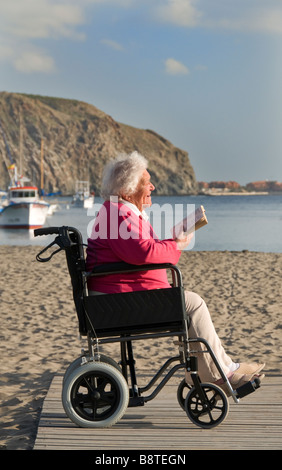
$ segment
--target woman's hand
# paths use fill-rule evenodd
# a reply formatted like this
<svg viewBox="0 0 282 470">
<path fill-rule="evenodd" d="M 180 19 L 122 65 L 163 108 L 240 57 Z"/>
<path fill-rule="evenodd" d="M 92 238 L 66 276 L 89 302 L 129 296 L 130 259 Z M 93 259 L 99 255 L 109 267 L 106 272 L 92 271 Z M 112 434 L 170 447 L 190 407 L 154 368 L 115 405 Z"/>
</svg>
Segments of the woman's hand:
<svg viewBox="0 0 282 470">
<path fill-rule="evenodd" d="M 184 250 L 190 243 L 193 238 L 194 234 L 194 232 L 193 232 L 189 234 L 182 233 L 178 238 L 175 238 L 175 240 L 177 244 L 178 250 Z"/>
</svg>

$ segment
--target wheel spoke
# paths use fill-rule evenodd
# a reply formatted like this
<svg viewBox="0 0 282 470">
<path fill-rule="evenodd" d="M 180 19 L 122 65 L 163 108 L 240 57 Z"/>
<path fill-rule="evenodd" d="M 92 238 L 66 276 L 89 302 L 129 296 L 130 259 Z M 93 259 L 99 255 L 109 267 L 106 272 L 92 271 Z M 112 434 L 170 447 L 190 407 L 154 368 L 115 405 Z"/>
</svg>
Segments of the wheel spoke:
<svg viewBox="0 0 282 470">
<path fill-rule="evenodd" d="M 101 398 L 102 400 L 110 405 L 111 403 L 112 405 L 116 398 L 116 393 L 114 391 L 110 391 L 108 392 L 104 392 L 101 396 Z"/>
<path fill-rule="evenodd" d="M 100 420 L 105 416 L 112 413 L 116 408 L 119 398 L 119 394 L 118 389 L 114 381 L 106 375 L 94 373 L 90 374 L 89 373 L 84 375 L 78 380 L 74 391 L 74 395 L 72 401 L 74 407 L 79 415 L 88 419 L 94 420 Z M 85 392 L 81 391 L 85 390 Z"/>
<path fill-rule="evenodd" d="M 73 422 L 82 427 L 88 427 L 95 428 L 111 426 L 121 418 L 127 408 L 129 399 L 129 394 L 128 385 L 124 377 L 119 369 L 110 364 L 97 362 L 89 362 L 81 367 L 77 367 L 66 377 L 63 385 L 62 398 L 62 402 L 67 415 Z"/>
</svg>

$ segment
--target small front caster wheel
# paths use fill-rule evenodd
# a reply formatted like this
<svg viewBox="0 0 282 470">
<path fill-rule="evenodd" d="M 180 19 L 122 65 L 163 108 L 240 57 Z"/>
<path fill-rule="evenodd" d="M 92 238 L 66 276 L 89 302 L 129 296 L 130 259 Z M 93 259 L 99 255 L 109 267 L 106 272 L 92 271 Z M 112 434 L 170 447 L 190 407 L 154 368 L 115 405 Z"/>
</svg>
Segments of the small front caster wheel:
<svg viewBox="0 0 282 470">
<path fill-rule="evenodd" d="M 201 383 L 200 386 L 204 396 L 202 398 L 194 386 L 187 395 L 184 403 L 185 410 L 190 420 L 195 424 L 200 427 L 208 429 L 216 426 L 223 422 L 227 415 L 229 410 L 229 404 L 227 396 L 221 388 L 213 384 L 205 383 Z"/>
</svg>

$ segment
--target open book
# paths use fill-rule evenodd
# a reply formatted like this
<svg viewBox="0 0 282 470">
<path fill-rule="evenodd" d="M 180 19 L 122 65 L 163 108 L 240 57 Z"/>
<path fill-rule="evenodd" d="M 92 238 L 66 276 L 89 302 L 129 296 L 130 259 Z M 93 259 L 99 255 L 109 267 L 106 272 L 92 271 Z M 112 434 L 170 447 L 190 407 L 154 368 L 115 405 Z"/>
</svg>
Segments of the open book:
<svg viewBox="0 0 282 470">
<path fill-rule="evenodd" d="M 173 238 L 179 238 L 180 235 L 184 233 L 184 234 L 188 234 L 193 232 L 197 230 L 208 223 L 207 216 L 206 218 L 204 206 L 203 208 L 202 204 L 200 207 L 196 209 L 193 213 L 189 214 L 186 218 L 173 227 L 172 232 Z"/>
</svg>

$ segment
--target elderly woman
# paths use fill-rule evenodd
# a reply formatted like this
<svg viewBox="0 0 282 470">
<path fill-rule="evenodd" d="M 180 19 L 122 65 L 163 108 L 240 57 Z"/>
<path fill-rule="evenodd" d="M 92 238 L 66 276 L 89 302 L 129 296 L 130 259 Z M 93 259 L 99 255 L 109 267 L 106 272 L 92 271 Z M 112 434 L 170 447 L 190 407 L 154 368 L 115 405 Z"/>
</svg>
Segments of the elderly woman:
<svg viewBox="0 0 282 470">
<path fill-rule="evenodd" d="M 136 151 L 128 155 L 121 155 L 107 165 L 104 171 L 102 186 L 102 195 L 105 201 L 97 216 L 93 227 L 91 236 L 88 240 L 87 257 L 87 269 L 91 270 L 94 266 L 123 261 L 135 265 L 141 265 L 155 263 L 166 263 L 177 264 L 181 254 L 181 250 L 188 246 L 191 240 L 191 235 L 180 239 L 171 239 L 159 240 L 148 221 L 144 208 L 151 206 L 151 192 L 155 189 L 150 179 L 150 175 L 147 169 L 147 160 Z M 264 377 L 260 373 L 265 364 L 247 363 L 234 363 L 226 353 L 215 330 L 206 304 L 198 294 L 185 290 L 185 300 L 186 312 L 190 320 L 189 334 L 191 338 L 203 337 L 209 342 L 234 390 L 256 376 Z M 88 286 L 90 294 L 94 295 L 101 294 L 146 290 L 161 288 L 170 288 L 166 274 L 166 270 L 154 270 L 135 273 L 112 274 L 101 278 L 90 278 Z M 216 383 L 227 391 L 209 354 L 199 354 L 199 374 L 202 381 Z M 203 347 L 201 343 L 197 343 L 199 350 Z"/>
</svg>

